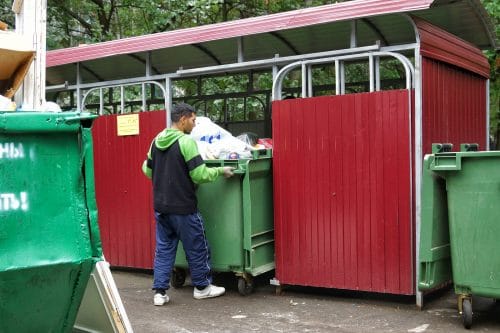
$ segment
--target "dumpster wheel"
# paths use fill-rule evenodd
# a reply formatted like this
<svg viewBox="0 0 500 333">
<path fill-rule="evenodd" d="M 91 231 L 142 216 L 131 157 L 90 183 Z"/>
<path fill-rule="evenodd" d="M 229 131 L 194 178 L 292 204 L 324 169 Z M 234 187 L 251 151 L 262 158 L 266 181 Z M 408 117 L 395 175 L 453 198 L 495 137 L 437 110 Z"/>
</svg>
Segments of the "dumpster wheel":
<svg viewBox="0 0 500 333">
<path fill-rule="evenodd" d="M 186 275 L 186 270 L 177 267 L 173 269 L 170 282 L 173 287 L 177 289 L 177 288 L 181 288 L 184 284 L 186 279 L 187 273 Z"/>
<path fill-rule="evenodd" d="M 245 277 L 239 277 L 238 280 L 238 291 L 242 296 L 246 296 L 252 293 L 253 291 L 253 281 L 252 276 L 248 275 L 243 276 Z"/>
<path fill-rule="evenodd" d="M 466 329 L 470 329 L 472 325 L 472 306 L 471 299 L 469 298 L 463 298 L 462 301 L 462 309 L 461 313 L 463 321 L 463 325 Z"/>
</svg>

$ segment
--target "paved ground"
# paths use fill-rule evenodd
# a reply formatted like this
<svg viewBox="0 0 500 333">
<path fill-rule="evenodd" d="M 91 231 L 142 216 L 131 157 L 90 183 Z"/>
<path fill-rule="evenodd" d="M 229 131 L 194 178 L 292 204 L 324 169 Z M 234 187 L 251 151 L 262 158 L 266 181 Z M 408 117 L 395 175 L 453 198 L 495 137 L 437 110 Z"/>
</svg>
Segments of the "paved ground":
<svg viewBox="0 0 500 333">
<path fill-rule="evenodd" d="M 275 288 L 269 285 L 269 276 L 259 277 L 254 293 L 244 297 L 239 295 L 233 274 L 217 274 L 214 281 L 227 288 L 226 296 L 205 300 L 195 300 L 192 296 L 192 287 L 186 284 L 182 289 L 169 289 L 170 303 L 162 307 L 152 306 L 152 293 L 150 289 L 152 275 L 148 272 L 134 272 L 113 270 L 113 274 L 135 333 L 164 332 L 198 333 L 205 332 L 242 332 L 407 332 L 411 333 L 452 332 L 465 332 L 456 307 L 456 297 L 451 289 L 425 298 L 425 306 L 421 312 L 415 305 L 413 297 L 382 296 L 378 294 L 356 293 L 329 289 L 296 287 L 286 288 L 281 296 L 275 296 Z M 500 332 L 500 304 L 489 299 L 473 298 L 473 332 Z"/>
</svg>

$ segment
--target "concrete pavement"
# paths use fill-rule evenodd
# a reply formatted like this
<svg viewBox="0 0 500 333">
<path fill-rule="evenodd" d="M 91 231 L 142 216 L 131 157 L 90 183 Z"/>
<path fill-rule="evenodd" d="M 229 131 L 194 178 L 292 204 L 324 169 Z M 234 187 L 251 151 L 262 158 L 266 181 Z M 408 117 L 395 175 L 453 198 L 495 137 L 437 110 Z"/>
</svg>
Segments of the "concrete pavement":
<svg viewBox="0 0 500 333">
<path fill-rule="evenodd" d="M 415 305 L 414 297 L 389 296 L 371 293 L 364 293 L 318 288 L 288 287 L 280 297 L 275 294 L 275 288 L 269 285 L 269 279 L 273 274 L 257 278 L 255 291 L 251 295 L 243 297 L 237 291 L 237 281 L 233 274 L 216 274 L 215 283 L 226 287 L 226 295 L 215 299 L 195 300 L 192 296 L 193 288 L 186 283 L 184 287 L 167 291 L 172 301 L 163 307 L 152 306 L 151 272 L 124 271 L 114 269 L 112 272 L 131 323 L 135 333 L 178 332 L 185 333 L 280 332 L 398 332 L 421 333 L 465 332 L 456 305 L 456 297 L 451 289 L 426 297 L 423 310 L 419 310 Z M 500 305 L 489 299 L 473 298 L 473 332 L 500 332 Z"/>
</svg>

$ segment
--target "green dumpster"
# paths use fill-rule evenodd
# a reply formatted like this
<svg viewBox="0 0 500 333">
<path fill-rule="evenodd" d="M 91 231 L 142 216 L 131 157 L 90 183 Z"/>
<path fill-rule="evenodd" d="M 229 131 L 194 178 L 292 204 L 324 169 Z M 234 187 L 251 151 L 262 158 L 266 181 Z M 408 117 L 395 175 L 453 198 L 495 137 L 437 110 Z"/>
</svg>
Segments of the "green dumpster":
<svg viewBox="0 0 500 333">
<path fill-rule="evenodd" d="M 224 166 L 232 166 L 236 168 L 234 177 L 227 179 L 221 177 L 216 182 L 200 185 L 197 191 L 198 201 L 198 207 L 204 219 L 206 234 L 211 250 L 212 269 L 216 272 L 234 272 L 238 277 L 238 292 L 243 295 L 251 293 L 253 286 L 253 277 L 274 269 L 274 236 L 271 150 L 265 150 L 260 152 L 256 151 L 253 159 L 227 160 L 209 160 L 205 161 L 208 167 Z M 172 286 L 179 287 L 184 284 L 188 265 L 181 244 L 179 244 L 175 266 L 171 281 Z"/>
<path fill-rule="evenodd" d="M 94 116 L 74 112 L 62 113 L 28 112 L 0 112 L 0 332 L 71 332 L 91 272 L 96 262 L 101 260 L 102 254 L 97 222 L 97 213 L 94 190 L 92 139 L 90 128 Z"/>
<path fill-rule="evenodd" d="M 500 250 L 498 238 L 500 234 L 500 151 L 463 151 L 437 153 L 425 156 L 422 193 L 422 214 L 420 240 L 420 265 L 419 290 L 433 289 L 449 281 L 453 281 L 455 292 L 458 296 L 458 306 L 465 327 L 470 328 L 472 324 L 472 295 L 499 299 L 500 295 Z M 462 145 L 463 149 L 470 145 Z"/>
</svg>

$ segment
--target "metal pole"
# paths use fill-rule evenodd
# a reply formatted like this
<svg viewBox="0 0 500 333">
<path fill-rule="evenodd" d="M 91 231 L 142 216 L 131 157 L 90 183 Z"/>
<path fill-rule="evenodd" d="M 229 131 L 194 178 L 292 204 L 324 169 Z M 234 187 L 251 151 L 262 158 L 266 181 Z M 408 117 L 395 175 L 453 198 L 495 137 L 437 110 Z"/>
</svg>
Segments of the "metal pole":
<svg viewBox="0 0 500 333">
<path fill-rule="evenodd" d="M 302 98 L 306 98 L 307 96 L 307 65 L 304 63 L 302 63 L 301 69 L 302 79 L 302 83 L 301 81 L 302 87 L 302 92 L 301 96 Z"/>
<path fill-rule="evenodd" d="M 375 78 L 375 89 L 376 91 L 380 91 L 381 87 L 380 82 L 381 77 L 380 76 L 380 57 L 375 57 L 375 74 L 374 72 Z"/>
<path fill-rule="evenodd" d="M 350 43 L 350 47 L 353 48 L 357 47 L 357 20 L 352 20 L 351 23 L 351 28 Z"/>
<path fill-rule="evenodd" d="M 146 111 L 146 92 L 145 83 L 143 83 L 141 84 L 142 96 L 142 110 L 140 111 Z"/>
<path fill-rule="evenodd" d="M 120 113 L 123 114 L 125 113 L 124 107 L 125 109 L 124 93 L 124 86 L 120 86 L 121 105 L 121 108 Z"/>
<path fill-rule="evenodd" d="M 99 88 L 99 115 L 102 115 L 103 113 L 104 104 L 103 97 L 103 93 L 102 88 Z"/>
<path fill-rule="evenodd" d="M 308 97 L 313 97 L 313 92 L 312 75 L 312 66 L 307 66 L 307 83 L 308 93 Z"/>
<path fill-rule="evenodd" d="M 77 106 L 77 110 L 84 110 L 83 100 L 82 98 L 81 83 L 81 79 L 80 62 L 76 63 L 76 65 L 77 69 L 76 70 L 76 82 Z"/>
<path fill-rule="evenodd" d="M 341 90 L 340 88 L 341 84 L 340 75 L 340 64 L 339 60 L 335 60 L 335 78 L 336 82 L 335 87 L 336 91 L 336 95 L 340 95 L 341 94 Z"/>
<path fill-rule="evenodd" d="M 166 120 L 167 128 L 170 127 L 171 120 L 170 119 L 170 114 L 172 107 L 172 82 L 171 78 L 167 77 L 165 80 L 165 87 L 164 91 L 165 97 L 165 105 L 166 115 L 167 119 Z"/>
<path fill-rule="evenodd" d="M 343 95 L 345 94 L 345 68 L 344 61 L 340 61 L 339 66 L 340 64 L 340 94 Z"/>
<path fill-rule="evenodd" d="M 375 90 L 375 76 L 374 63 L 374 59 L 373 55 L 370 55 L 369 58 L 369 90 L 370 92 L 374 92 Z"/>
</svg>

